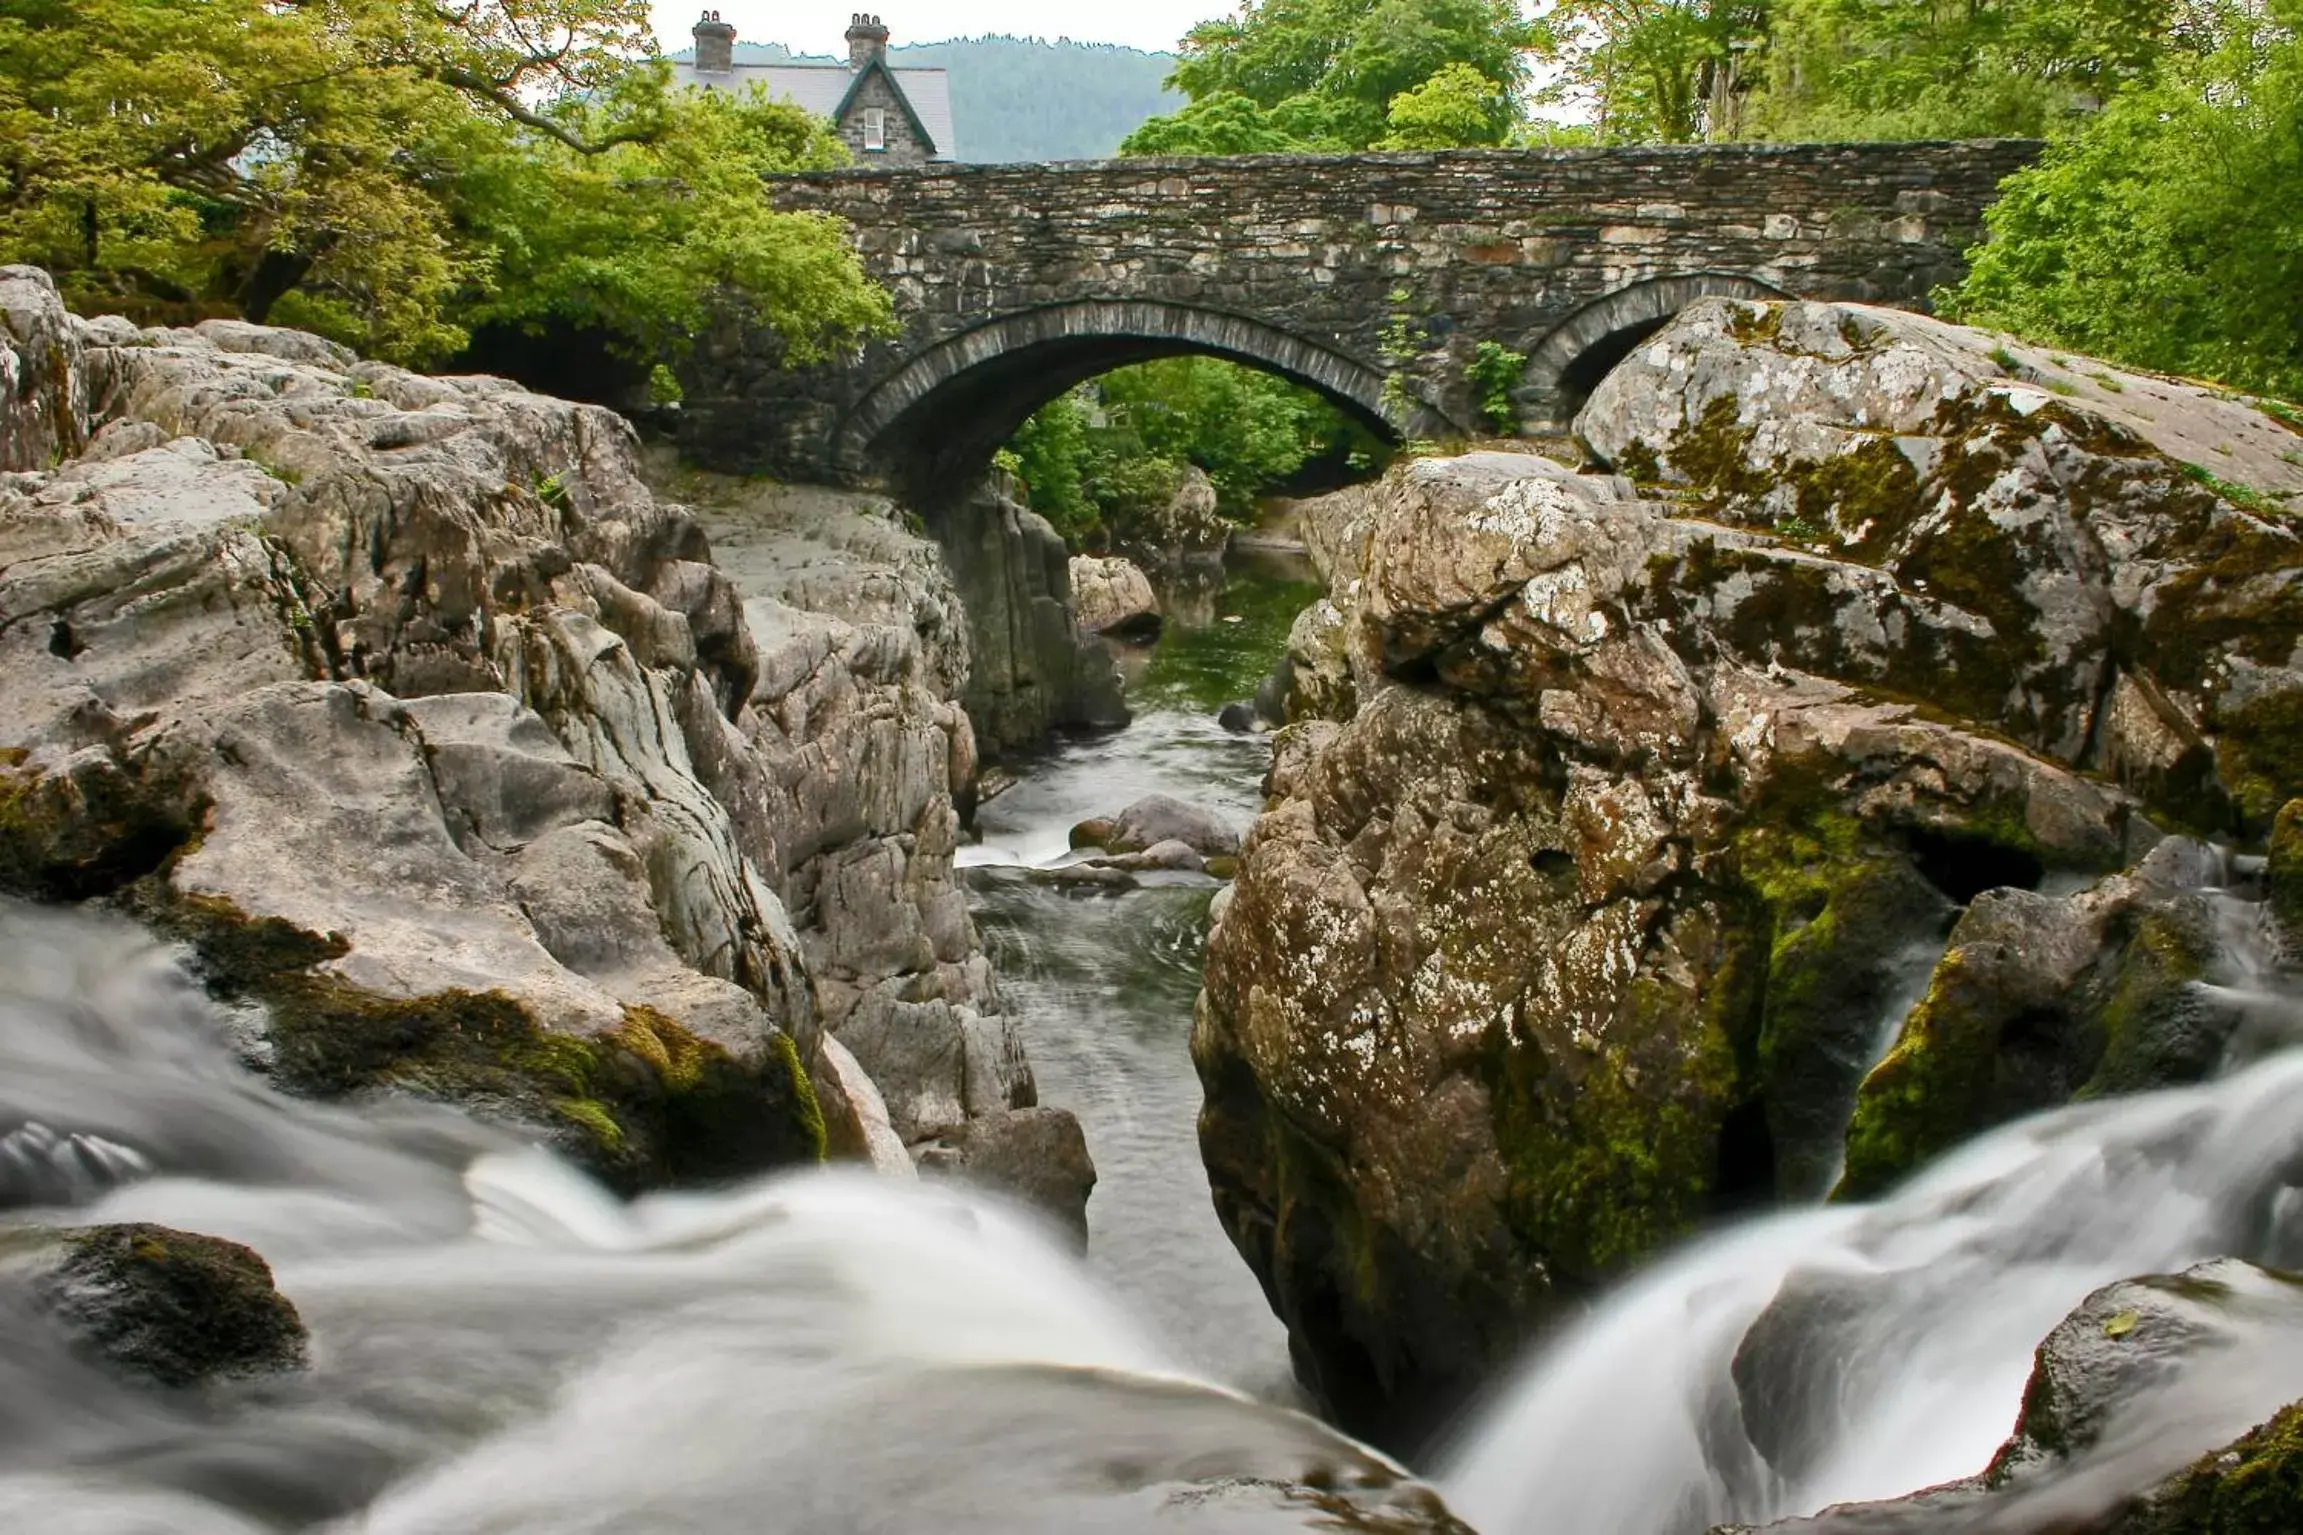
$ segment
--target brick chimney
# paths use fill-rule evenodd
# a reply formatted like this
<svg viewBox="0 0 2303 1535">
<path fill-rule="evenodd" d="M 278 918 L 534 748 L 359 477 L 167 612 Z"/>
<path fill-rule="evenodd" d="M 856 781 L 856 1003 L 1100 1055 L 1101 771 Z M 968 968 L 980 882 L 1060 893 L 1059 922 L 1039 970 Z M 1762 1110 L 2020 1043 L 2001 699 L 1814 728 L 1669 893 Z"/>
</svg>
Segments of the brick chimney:
<svg viewBox="0 0 2303 1535">
<path fill-rule="evenodd" d="M 698 74 L 731 74 L 733 70 L 733 47 L 738 32 L 733 25 L 723 22 L 718 11 L 705 11 L 693 30 L 694 50 L 694 66 Z"/>
<path fill-rule="evenodd" d="M 845 36 L 850 50 L 851 68 L 860 71 L 873 62 L 884 62 L 890 34 L 877 15 L 855 13 Z"/>
</svg>

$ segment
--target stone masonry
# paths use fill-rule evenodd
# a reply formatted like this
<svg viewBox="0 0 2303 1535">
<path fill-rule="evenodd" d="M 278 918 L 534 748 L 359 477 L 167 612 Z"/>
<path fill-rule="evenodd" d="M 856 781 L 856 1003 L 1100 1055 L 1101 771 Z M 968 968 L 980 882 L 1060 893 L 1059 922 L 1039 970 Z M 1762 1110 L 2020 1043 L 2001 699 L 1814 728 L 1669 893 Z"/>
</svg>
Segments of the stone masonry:
<svg viewBox="0 0 2303 1535">
<path fill-rule="evenodd" d="M 855 169 L 772 181 L 776 204 L 846 218 L 870 273 L 893 293 L 902 332 L 835 366 L 785 370 L 776 339 L 731 318 L 700 339 L 688 374 L 688 451 L 716 467 L 814 479 L 891 481 L 917 494 L 958 486 L 1034 408 L 1073 383 L 1125 363 L 1191 351 L 1232 357 L 1310 384 L 1391 433 L 1457 437 L 1487 431 L 1467 369 L 1480 342 L 1494 340 L 1530 358 L 1513 403 L 1526 430 L 1562 424 L 1604 369 L 1697 296 L 1834 298 L 1924 307 L 1932 289 L 1957 277 L 2002 179 L 2038 154 L 2031 141 L 1864 145 L 1651 147 L 1561 151 L 1479 151 Z"/>
</svg>

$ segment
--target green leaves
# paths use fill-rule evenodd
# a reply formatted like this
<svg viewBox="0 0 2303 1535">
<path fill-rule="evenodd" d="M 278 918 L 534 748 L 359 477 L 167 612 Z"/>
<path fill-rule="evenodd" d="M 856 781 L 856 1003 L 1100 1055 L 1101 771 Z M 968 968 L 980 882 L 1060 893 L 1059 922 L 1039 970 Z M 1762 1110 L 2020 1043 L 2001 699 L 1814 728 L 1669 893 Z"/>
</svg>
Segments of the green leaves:
<svg viewBox="0 0 2303 1535">
<path fill-rule="evenodd" d="M 1517 93 L 1528 76 L 1528 54 L 1543 39 L 1508 0 L 1250 0 L 1238 18 L 1205 23 L 1187 35 L 1171 84 L 1193 99 L 1184 111 L 1150 121 L 1122 146 L 1125 154 L 1219 154 L 1353 150 L 1374 147 L 1438 148 L 1503 142 L 1518 118 Z"/>
<path fill-rule="evenodd" d="M 1204 471 L 1216 488 L 1219 511 L 1235 520 L 1247 516 L 1253 497 L 1284 481 L 1314 456 L 1341 452 L 1360 441 L 1361 432 L 1322 398 L 1267 374 L 1211 358 L 1186 356 L 1123 368 L 1063 395 L 1037 412 L 1008 444 L 1031 505 L 1075 543 L 1127 537 L 1132 527 L 1173 498 L 1189 466 Z"/>
<path fill-rule="evenodd" d="M 787 107 L 673 92 L 664 68 L 648 59 L 647 7 L 638 0 L 305 0 L 288 6 L 261 0 L 25 0 L 0 17 L 0 258 L 50 266 L 76 303 L 161 322 L 224 314 L 311 327 L 384 357 L 422 364 L 454 352 L 472 323 L 561 321 L 611 331 L 628 351 L 662 356 L 679 350 L 720 286 L 734 288 L 807 361 L 887 324 L 888 304 L 865 280 L 838 227 L 770 209 L 760 175 L 833 163 L 838 151 L 827 130 Z"/>
<path fill-rule="evenodd" d="M 2168 56 L 2155 83 L 2127 90 L 2007 185 L 2002 200 L 1987 217 L 1991 238 L 1971 255 L 1971 275 L 1943 300 L 1955 317 L 2162 372 L 2206 377 L 2289 398 L 2303 397 L 2303 45 L 2296 40 L 2294 0 L 2281 0 L 2266 14 L 2232 0 L 2219 7 L 2220 26 L 2193 39 L 2213 42 L 2210 52 Z"/>
</svg>

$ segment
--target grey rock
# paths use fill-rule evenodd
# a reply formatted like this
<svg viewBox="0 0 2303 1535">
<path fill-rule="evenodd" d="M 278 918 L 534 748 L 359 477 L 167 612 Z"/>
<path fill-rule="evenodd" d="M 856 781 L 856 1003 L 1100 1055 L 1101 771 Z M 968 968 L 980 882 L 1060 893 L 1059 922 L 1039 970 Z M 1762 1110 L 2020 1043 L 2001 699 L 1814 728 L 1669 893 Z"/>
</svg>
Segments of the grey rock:
<svg viewBox="0 0 2303 1535">
<path fill-rule="evenodd" d="M 1050 1215 L 1085 1247 L 1087 1239 L 1087 1203 L 1096 1181 L 1096 1172 L 1077 1119 L 1059 1109 L 1030 1108 L 980 1116 L 950 1130 L 918 1150 L 920 1168 L 924 1173 L 961 1177 L 1018 1198 Z"/>
<path fill-rule="evenodd" d="M 1070 562 L 1070 587 L 1078 624 L 1082 630 L 1134 641 L 1155 638 L 1161 628 L 1161 609 L 1148 577 L 1134 563 L 1119 557 L 1074 556 Z"/>
<path fill-rule="evenodd" d="M 1104 824 L 1090 820 L 1073 829 L 1073 846 L 1089 845 L 1087 839 L 1113 853 L 1135 853 L 1169 842 L 1181 842 L 1204 857 L 1231 856 L 1239 852 L 1240 834 L 1221 817 L 1165 795 L 1155 794 L 1133 803 Z"/>
<path fill-rule="evenodd" d="M 25 1286 L 36 1305 L 59 1325 L 78 1348 L 125 1375 L 171 1388 L 297 1370 L 306 1364 L 307 1332 L 293 1304 L 274 1287 L 272 1272 L 259 1255 L 240 1244 L 147 1223 L 68 1229 L 29 1228 L 11 1233 L 0 1246 L 0 1277 Z"/>
</svg>

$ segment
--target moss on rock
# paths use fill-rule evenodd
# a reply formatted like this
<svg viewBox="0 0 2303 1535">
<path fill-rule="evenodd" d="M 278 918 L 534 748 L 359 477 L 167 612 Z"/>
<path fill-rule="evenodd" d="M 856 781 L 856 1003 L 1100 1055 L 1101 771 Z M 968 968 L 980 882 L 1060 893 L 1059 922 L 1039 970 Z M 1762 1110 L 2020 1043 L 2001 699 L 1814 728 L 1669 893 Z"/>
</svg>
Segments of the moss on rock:
<svg viewBox="0 0 2303 1535">
<path fill-rule="evenodd" d="M 2303 1524 L 2303 1401 L 2286 1408 L 2226 1448 L 2204 1456 L 2163 1485 L 2111 1526 L 2105 1535 L 2289 1535 Z"/>
<path fill-rule="evenodd" d="M 291 1091 L 325 1097 L 394 1089 L 446 1101 L 530 1127 L 619 1189 L 728 1178 L 777 1164 L 822 1160 L 827 1135 L 812 1083 L 789 1036 L 779 1033 L 760 1060 L 746 1062 L 651 1008 L 630 1006 L 615 1027 L 586 1037 L 545 1028 L 519 999 L 500 991 L 449 990 L 408 998 L 376 996 L 316 966 L 347 951 L 341 936 L 311 934 L 275 919 L 251 919 L 226 900 L 180 895 L 148 881 L 137 904 L 153 925 L 193 944 L 213 987 L 263 1003 L 269 1012 L 274 1077 Z"/>
<path fill-rule="evenodd" d="M 69 1230 L 49 1235 L 61 1256 L 36 1282 L 35 1293 L 80 1347 L 124 1372 L 171 1387 L 299 1368 L 305 1359 L 306 1331 L 294 1305 L 275 1289 L 270 1269 L 256 1252 L 232 1242 L 145 1223 Z"/>
</svg>

